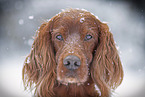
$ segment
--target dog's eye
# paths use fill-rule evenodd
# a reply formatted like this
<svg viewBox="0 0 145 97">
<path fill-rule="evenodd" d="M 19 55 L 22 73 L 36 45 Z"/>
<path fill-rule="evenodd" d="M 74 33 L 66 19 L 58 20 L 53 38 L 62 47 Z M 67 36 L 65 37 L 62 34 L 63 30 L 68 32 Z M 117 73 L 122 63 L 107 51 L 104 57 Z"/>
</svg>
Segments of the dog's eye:
<svg viewBox="0 0 145 97">
<path fill-rule="evenodd" d="M 59 40 L 63 40 L 63 39 L 62 35 L 58 35 L 55 37 Z"/>
<path fill-rule="evenodd" d="M 58 35 L 55 37 L 59 40 L 63 40 L 63 39 L 62 35 Z"/>
<path fill-rule="evenodd" d="M 86 35 L 84 40 L 86 41 L 91 39 L 92 37 L 92 36 L 88 34 L 89 35 Z"/>
</svg>

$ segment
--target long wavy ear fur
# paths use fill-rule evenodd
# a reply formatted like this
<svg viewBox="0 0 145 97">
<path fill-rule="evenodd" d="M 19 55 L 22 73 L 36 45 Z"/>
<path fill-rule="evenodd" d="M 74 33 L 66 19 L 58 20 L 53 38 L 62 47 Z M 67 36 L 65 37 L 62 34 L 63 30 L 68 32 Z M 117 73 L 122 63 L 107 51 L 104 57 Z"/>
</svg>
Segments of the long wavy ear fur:
<svg viewBox="0 0 145 97">
<path fill-rule="evenodd" d="M 109 28 L 108 28 L 107 24 L 102 23 L 99 21 L 98 21 L 99 37 L 99 43 L 97 45 L 96 51 L 94 57 L 91 70 L 91 74 L 92 78 L 95 83 L 99 88 L 101 93 L 101 97 L 106 97 L 110 96 L 111 89 L 115 89 L 116 88 L 121 84 L 123 77 L 123 71 L 122 66 L 118 53 L 117 49 L 116 49 L 112 33 L 109 32 Z"/>
<path fill-rule="evenodd" d="M 29 88 L 31 89 L 35 88 L 35 94 L 38 96 L 42 97 L 46 97 L 54 95 L 53 91 L 52 87 L 53 88 L 56 77 L 56 71 L 55 73 L 56 63 L 54 59 L 54 53 L 53 46 L 51 42 L 51 33 L 50 35 L 51 26 L 50 28 L 51 21 L 47 22 L 49 23 L 43 23 L 38 31 L 38 35 L 35 38 L 34 43 L 33 43 L 31 52 L 27 57 L 24 63 L 24 66 L 22 72 L 22 78 L 24 83 L 25 89 Z M 49 87 L 46 87 L 47 86 Z"/>
</svg>

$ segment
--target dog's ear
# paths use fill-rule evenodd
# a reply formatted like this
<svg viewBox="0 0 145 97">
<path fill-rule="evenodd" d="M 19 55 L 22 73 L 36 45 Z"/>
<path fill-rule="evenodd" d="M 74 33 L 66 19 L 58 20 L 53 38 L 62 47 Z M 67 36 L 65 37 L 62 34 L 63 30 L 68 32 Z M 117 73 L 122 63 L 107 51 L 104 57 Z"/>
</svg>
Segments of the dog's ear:
<svg viewBox="0 0 145 97">
<path fill-rule="evenodd" d="M 109 28 L 108 28 L 107 24 L 101 23 L 99 20 L 97 21 L 99 32 L 98 36 L 99 40 L 96 48 L 96 52 L 95 52 L 93 61 L 91 70 L 91 74 L 92 78 L 98 87 L 99 87 L 102 94 L 100 95 L 103 97 L 105 97 L 109 95 L 111 89 L 114 89 L 120 85 L 122 81 L 123 77 L 123 71 L 121 62 L 119 57 L 118 52 L 115 45 L 112 33 L 109 32 Z"/>
<path fill-rule="evenodd" d="M 55 70 L 56 68 L 56 64 L 54 55 L 54 51 L 52 42 L 51 37 L 51 32 L 53 20 L 51 20 L 48 22 L 43 23 L 38 31 L 38 33 L 34 40 L 30 54 L 26 57 L 26 61 L 25 59 L 23 70 L 22 73 L 22 77 L 24 84 L 26 90 L 28 86 L 30 89 L 34 87 L 31 86 L 35 85 L 36 90 L 34 90 L 38 93 L 36 94 L 45 97 L 53 94 L 53 87 L 56 76 Z M 49 87 L 46 87 L 47 86 Z"/>
</svg>

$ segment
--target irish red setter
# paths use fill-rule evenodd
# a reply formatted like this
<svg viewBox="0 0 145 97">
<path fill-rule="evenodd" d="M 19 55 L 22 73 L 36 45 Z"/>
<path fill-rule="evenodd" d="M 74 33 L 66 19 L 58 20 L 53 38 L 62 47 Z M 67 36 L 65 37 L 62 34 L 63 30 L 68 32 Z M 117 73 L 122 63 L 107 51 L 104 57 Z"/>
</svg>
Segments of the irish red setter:
<svg viewBox="0 0 145 97">
<path fill-rule="evenodd" d="M 112 94 L 110 93 L 121 84 L 123 77 L 123 71 L 120 59 L 114 41 L 112 33 L 110 33 L 107 24 L 101 22 L 93 15 L 89 12 L 84 10 L 74 9 L 68 9 L 60 13 L 55 16 L 49 21 L 42 24 L 35 38 L 32 48 L 31 53 L 27 57 L 25 61 L 22 73 L 22 77 L 24 82 L 25 88 L 29 88 L 31 89 L 35 88 L 35 96 L 40 97 L 108 97 Z"/>
</svg>

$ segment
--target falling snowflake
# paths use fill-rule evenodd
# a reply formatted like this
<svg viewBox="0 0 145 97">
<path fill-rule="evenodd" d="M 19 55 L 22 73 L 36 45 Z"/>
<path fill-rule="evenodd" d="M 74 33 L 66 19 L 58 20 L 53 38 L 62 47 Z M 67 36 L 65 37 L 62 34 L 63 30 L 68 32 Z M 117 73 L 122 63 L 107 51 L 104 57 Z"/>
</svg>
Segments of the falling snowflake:
<svg viewBox="0 0 145 97">
<path fill-rule="evenodd" d="M 34 16 L 29 16 L 28 18 L 32 20 L 33 18 L 34 20 Z"/>
</svg>

